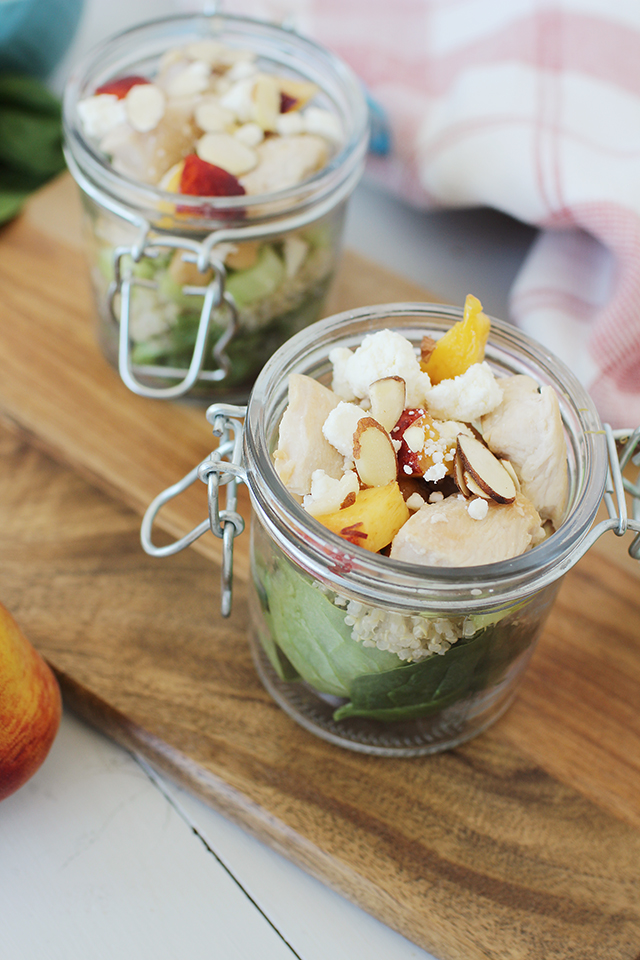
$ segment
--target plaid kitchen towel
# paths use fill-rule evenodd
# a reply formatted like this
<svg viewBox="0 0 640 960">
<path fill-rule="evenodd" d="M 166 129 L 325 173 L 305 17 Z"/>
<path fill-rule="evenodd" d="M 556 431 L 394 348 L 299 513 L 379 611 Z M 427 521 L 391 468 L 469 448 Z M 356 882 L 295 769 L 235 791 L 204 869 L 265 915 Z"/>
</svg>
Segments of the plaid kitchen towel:
<svg viewBox="0 0 640 960">
<path fill-rule="evenodd" d="M 393 0 L 228 0 L 226 10 L 290 22 L 343 57 L 363 79 L 372 98 L 387 113 L 392 145 L 388 157 L 370 157 L 369 173 L 410 202 L 425 208 L 491 206 L 542 229 L 516 280 L 511 296 L 511 319 L 562 358 L 589 389 L 604 419 L 619 427 L 640 424 L 640 0 Z"/>
</svg>

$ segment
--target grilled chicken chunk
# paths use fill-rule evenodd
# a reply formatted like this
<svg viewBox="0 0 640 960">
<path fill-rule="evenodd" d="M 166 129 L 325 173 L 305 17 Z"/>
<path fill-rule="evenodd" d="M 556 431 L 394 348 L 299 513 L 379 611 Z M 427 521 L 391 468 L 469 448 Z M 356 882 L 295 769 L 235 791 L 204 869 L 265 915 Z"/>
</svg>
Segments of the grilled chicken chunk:
<svg viewBox="0 0 640 960">
<path fill-rule="evenodd" d="M 568 492 L 568 475 L 566 461 L 566 445 L 557 397 L 552 387 L 544 386 L 540 389 L 533 379 L 524 375 L 516 375 L 499 380 L 503 393 L 503 400 L 499 406 L 481 419 L 483 439 L 495 455 L 509 460 L 514 468 L 521 484 L 523 494 L 530 499 L 543 520 L 550 519 L 555 529 L 559 527 L 566 507 Z"/>
<path fill-rule="evenodd" d="M 282 482 L 290 492 L 299 496 L 310 494 L 312 473 L 320 469 L 335 479 L 340 479 L 344 472 L 344 457 L 323 437 L 322 428 L 328 415 L 342 399 L 317 381 L 303 374 L 292 374 L 289 379 L 288 406 L 280 422 L 278 447 L 274 454 L 274 466 Z"/>
<path fill-rule="evenodd" d="M 452 496 L 436 503 L 426 504 L 406 522 L 393 540 L 390 557 L 396 560 L 430 566 L 448 567 L 471 566 L 497 562 L 518 556 L 541 541 L 545 536 L 539 515 L 526 497 L 519 493 L 512 504 L 488 503 L 487 515 L 481 520 L 473 519 L 468 512 L 468 501 L 460 496 Z"/>
</svg>

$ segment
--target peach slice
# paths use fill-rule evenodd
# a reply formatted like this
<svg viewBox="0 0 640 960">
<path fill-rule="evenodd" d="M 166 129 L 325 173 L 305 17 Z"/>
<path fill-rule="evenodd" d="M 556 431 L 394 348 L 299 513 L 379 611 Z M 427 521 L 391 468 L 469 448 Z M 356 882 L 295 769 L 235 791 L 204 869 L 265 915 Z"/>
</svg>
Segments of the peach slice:
<svg viewBox="0 0 640 960">
<path fill-rule="evenodd" d="M 427 372 L 433 384 L 461 375 L 473 364 L 482 362 L 490 328 L 490 321 L 482 312 L 482 305 L 476 297 L 468 295 L 465 302 L 463 319 L 448 330 L 435 346 L 427 361 L 421 361 L 421 368 Z"/>
<path fill-rule="evenodd" d="M 354 503 L 333 513 L 319 516 L 314 518 L 324 526 L 344 539 L 371 552 L 377 553 L 389 544 L 411 515 L 396 480 L 386 486 L 370 487 L 362 490 L 356 495 Z"/>
</svg>

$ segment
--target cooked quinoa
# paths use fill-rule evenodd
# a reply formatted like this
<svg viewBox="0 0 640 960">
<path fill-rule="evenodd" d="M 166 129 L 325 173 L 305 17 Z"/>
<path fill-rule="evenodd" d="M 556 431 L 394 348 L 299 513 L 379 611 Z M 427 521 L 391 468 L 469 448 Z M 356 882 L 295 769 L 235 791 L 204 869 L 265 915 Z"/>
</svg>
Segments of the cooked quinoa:
<svg viewBox="0 0 640 960">
<path fill-rule="evenodd" d="M 374 647 L 394 653 L 403 661 L 420 661 L 435 654 L 444 655 L 460 638 L 469 638 L 477 631 L 474 623 L 469 618 L 429 618 L 422 616 L 404 615 L 337 596 L 333 600 L 335 607 L 346 608 L 345 625 L 352 627 L 351 637 L 365 647 Z"/>
</svg>

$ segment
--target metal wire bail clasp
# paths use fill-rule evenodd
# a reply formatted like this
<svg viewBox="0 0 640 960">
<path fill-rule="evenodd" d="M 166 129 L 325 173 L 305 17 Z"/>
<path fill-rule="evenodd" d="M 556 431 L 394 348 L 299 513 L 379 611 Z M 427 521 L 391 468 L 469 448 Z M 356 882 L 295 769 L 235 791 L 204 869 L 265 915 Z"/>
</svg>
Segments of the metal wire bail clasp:
<svg viewBox="0 0 640 960">
<path fill-rule="evenodd" d="M 218 448 L 179 481 L 158 495 L 146 510 L 141 527 L 141 544 L 146 553 L 155 557 L 164 557 L 175 554 L 194 542 L 208 530 L 223 541 L 223 556 L 221 576 L 221 614 L 227 618 L 231 613 L 233 561 L 233 542 L 235 537 L 244 531 L 245 521 L 237 511 L 237 484 L 246 481 L 246 476 L 242 460 L 243 425 L 239 420 L 245 416 L 246 408 L 227 404 L 215 404 L 208 408 L 206 416 L 213 427 L 213 434 L 220 438 Z M 209 517 L 181 538 L 163 547 L 156 547 L 152 541 L 152 529 L 155 518 L 162 506 L 185 490 L 198 479 L 207 484 Z M 226 490 L 224 509 L 220 509 L 220 487 Z"/>
<path fill-rule="evenodd" d="M 640 561 L 640 473 L 634 483 L 623 476 L 622 472 L 629 463 L 640 466 L 640 428 L 613 430 L 609 424 L 604 424 L 609 464 L 609 470 L 603 499 L 610 519 L 602 521 L 592 528 L 584 543 L 584 553 L 607 531 L 612 529 L 617 537 L 624 536 L 628 530 L 637 533 L 628 550 L 631 557 Z M 632 505 L 632 519 L 628 515 L 625 492 L 630 494 Z M 616 442 L 623 444 L 619 453 L 616 446 Z"/>
<path fill-rule="evenodd" d="M 225 351 L 238 328 L 238 310 L 232 295 L 225 290 L 226 272 L 224 265 L 215 255 L 214 237 L 210 236 L 207 242 L 201 243 L 177 236 L 148 237 L 149 226 L 145 224 L 136 243 L 130 247 L 123 246 L 114 249 L 114 278 L 108 292 L 108 306 L 113 320 L 119 324 L 118 368 L 122 380 L 131 391 L 141 396 L 164 399 L 172 399 L 185 395 L 199 379 L 223 381 L 230 371 L 230 361 Z M 203 276 L 209 269 L 213 269 L 214 277 L 206 286 L 186 285 L 181 287 L 183 295 L 203 298 L 194 349 L 188 369 L 177 369 L 159 366 L 133 366 L 131 352 L 131 318 L 132 296 L 134 287 L 157 288 L 157 281 L 136 276 L 128 263 L 139 263 L 143 256 L 155 260 L 162 250 L 168 249 L 182 250 L 182 261 L 196 265 Z M 212 353 L 218 369 L 202 373 L 206 347 L 213 316 L 222 307 L 226 327 L 216 342 Z M 136 374 L 167 379 L 183 378 L 169 387 L 151 387 L 141 382 Z M 120 301 L 119 315 L 115 305 L 118 294 Z"/>
</svg>

